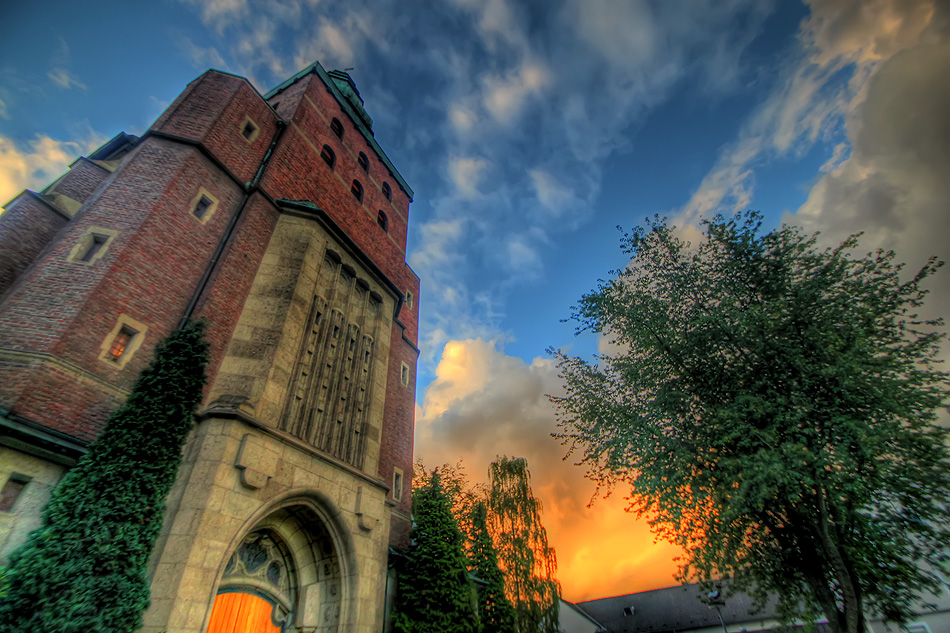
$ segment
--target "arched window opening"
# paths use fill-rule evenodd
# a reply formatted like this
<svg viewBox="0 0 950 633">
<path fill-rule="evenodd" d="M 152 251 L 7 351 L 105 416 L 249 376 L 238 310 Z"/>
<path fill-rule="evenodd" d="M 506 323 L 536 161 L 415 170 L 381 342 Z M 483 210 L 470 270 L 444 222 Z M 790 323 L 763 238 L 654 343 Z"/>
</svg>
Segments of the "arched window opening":
<svg viewBox="0 0 950 633">
<path fill-rule="evenodd" d="M 384 231 L 388 232 L 388 220 L 387 216 L 384 211 L 380 210 L 379 209 L 377 219 L 377 223 Z"/>
<path fill-rule="evenodd" d="M 367 157 L 365 153 L 360 152 L 358 158 L 358 163 L 363 170 L 368 173 L 369 162 Z"/>
<path fill-rule="evenodd" d="M 321 151 L 321 156 L 331 169 L 333 169 L 335 164 L 335 154 L 331 148 L 327 145 L 324 145 Z"/>
<path fill-rule="evenodd" d="M 382 185 L 382 191 L 387 200 L 392 201 L 392 193 L 390 185 L 385 181 Z"/>
<path fill-rule="evenodd" d="M 331 129 L 336 136 L 341 139 L 343 138 L 344 130 L 343 125 L 338 118 L 333 118 L 331 124 Z"/>
<path fill-rule="evenodd" d="M 363 201 L 364 191 L 363 187 L 358 180 L 353 180 L 351 187 L 351 193 L 361 202 Z"/>
</svg>

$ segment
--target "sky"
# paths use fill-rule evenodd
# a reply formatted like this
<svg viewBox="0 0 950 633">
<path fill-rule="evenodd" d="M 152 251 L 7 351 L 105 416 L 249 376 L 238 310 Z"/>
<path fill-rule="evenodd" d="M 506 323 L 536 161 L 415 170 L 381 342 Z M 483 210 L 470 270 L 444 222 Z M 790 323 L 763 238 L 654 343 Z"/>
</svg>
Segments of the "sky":
<svg viewBox="0 0 950 633">
<path fill-rule="evenodd" d="M 81 3 L 49 0 L 35 3 L 7 3 L 0 11 L 0 198 L 4 204 L 24 188 L 39 189 L 63 172 L 69 163 L 121 131 L 141 135 L 191 80 L 210 67 L 243 75 L 263 93 L 316 59 L 327 69 L 351 69 L 380 143 L 415 192 L 410 217 L 408 261 L 420 278 L 420 361 L 417 379 L 416 452 L 428 466 L 461 461 L 472 480 L 485 480 L 488 463 L 498 454 L 527 457 L 551 543 L 556 547 L 565 599 L 576 601 L 674 585 L 676 549 L 654 541 L 645 522 L 625 512 L 627 491 L 618 489 L 604 499 L 551 435 L 559 428 L 548 397 L 562 392 L 549 347 L 589 358 L 604 343 L 590 336 L 575 336 L 570 307 L 625 261 L 619 247 L 620 232 L 659 212 L 692 236 L 703 218 L 750 208 L 763 212 L 767 229 L 784 222 L 819 232 L 826 245 L 863 230 L 862 249 L 889 248 L 914 271 L 931 255 L 950 257 L 950 0 L 445 0 L 441 2 L 342 0 L 157 0 L 148 3 L 87 0 Z M 928 314 L 943 316 L 950 307 L 950 273 L 945 271 L 932 284 Z"/>
</svg>

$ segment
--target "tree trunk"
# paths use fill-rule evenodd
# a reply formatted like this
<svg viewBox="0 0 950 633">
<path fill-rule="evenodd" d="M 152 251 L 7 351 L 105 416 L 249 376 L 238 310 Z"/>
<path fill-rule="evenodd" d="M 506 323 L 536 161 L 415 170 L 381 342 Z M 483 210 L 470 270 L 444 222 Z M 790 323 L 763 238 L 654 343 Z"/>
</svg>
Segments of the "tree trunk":
<svg viewBox="0 0 950 633">
<path fill-rule="evenodd" d="M 828 506 L 824 490 L 818 485 L 817 498 L 820 517 L 819 533 L 821 547 L 830 566 L 841 590 L 845 633 L 865 633 L 865 621 L 863 611 L 862 598 L 859 584 L 855 581 L 852 566 L 846 558 L 837 543 L 838 530 Z M 826 614 L 831 622 L 830 614 Z M 839 610 L 835 608 L 836 615 Z M 834 537 L 831 530 L 835 532 Z"/>
</svg>

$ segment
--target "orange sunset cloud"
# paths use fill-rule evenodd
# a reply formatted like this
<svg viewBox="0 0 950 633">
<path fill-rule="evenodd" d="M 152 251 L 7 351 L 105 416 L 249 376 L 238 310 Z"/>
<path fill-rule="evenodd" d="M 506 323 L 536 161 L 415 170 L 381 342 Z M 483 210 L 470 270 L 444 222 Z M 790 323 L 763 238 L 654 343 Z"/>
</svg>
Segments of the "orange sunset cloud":
<svg viewBox="0 0 950 633">
<path fill-rule="evenodd" d="M 577 601 L 675 585 L 673 578 L 679 549 L 666 543 L 655 543 L 647 523 L 624 511 L 628 503 L 619 489 L 607 498 L 593 497 L 597 488 L 584 477 L 584 468 L 563 459 L 567 449 L 550 435 L 557 430 L 554 409 L 545 395 L 560 392 L 555 364 L 550 359 L 536 358 L 530 364 L 505 354 L 492 343 L 479 339 L 449 342 L 445 347 L 434 381 L 427 389 L 422 407 L 417 411 L 416 454 L 429 467 L 461 460 L 472 483 L 486 480 L 489 463 L 501 454 L 526 458 L 532 475 L 532 489 L 543 505 L 542 517 L 550 542 L 558 553 L 558 575 L 566 600 Z"/>
</svg>

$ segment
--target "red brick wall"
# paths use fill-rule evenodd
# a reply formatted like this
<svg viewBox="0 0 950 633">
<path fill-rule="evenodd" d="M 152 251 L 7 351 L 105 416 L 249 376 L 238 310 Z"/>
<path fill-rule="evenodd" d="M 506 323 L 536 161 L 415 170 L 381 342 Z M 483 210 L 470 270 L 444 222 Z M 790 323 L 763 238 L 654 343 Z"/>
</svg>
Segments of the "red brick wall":
<svg viewBox="0 0 950 633">
<path fill-rule="evenodd" d="M 24 193 L 6 206 L 5 212 L 0 217 L 0 297 L 6 294 L 14 282 L 67 223 L 67 219 L 29 193 Z"/>
<path fill-rule="evenodd" d="M 96 165 L 85 158 L 79 158 L 71 167 L 70 171 L 55 183 L 54 191 L 80 202 L 85 202 L 94 191 L 106 178 L 110 173 L 105 169 Z"/>
<path fill-rule="evenodd" d="M 243 183 L 252 181 L 262 160 L 266 153 L 277 127 L 277 116 L 269 106 L 244 79 L 209 70 L 192 83 L 189 88 L 156 122 L 152 129 L 202 143 Z M 255 141 L 251 144 L 242 137 L 243 123 L 247 115 L 261 129 Z"/>
<path fill-rule="evenodd" d="M 126 389 L 150 358 L 156 342 L 176 326 L 245 192 L 194 147 L 153 136 L 142 142 L 80 214 L 59 235 L 0 308 L 0 347 L 50 354 L 66 362 L 65 368 L 27 359 L 0 359 L 0 405 L 83 440 L 92 439 L 117 401 L 113 385 Z M 403 337 L 416 342 L 419 280 L 404 262 L 409 198 L 318 77 L 310 75 L 279 95 L 281 112 L 294 113 L 261 183 L 271 198 L 309 199 L 322 208 L 401 290 L 414 295 L 413 307 L 405 306 L 393 327 L 378 476 L 391 483 L 394 466 L 402 469 L 405 478 L 403 497 L 397 509 L 407 515 L 410 509 L 416 351 Z M 243 79 L 211 71 L 196 79 L 156 123 L 153 129 L 202 143 L 242 182 L 252 181 L 278 127 L 275 113 Z M 277 219 L 277 212 L 263 194 L 252 195 L 196 312 L 211 320 L 212 378 L 221 361 Z M 143 344 L 123 370 L 98 360 L 100 346 L 122 312 L 150 327 Z M 119 231 L 104 257 L 91 266 L 66 262 L 68 254 L 90 225 Z M 189 204 L 202 186 L 221 202 L 213 217 L 203 226 L 191 214 Z M 391 543 L 404 547 L 409 523 L 394 518 Z M 240 135 L 246 115 L 261 129 L 252 144 Z M 338 160 L 332 171 L 318 155 L 325 142 L 333 148 Z M 362 205 L 350 194 L 350 183 L 356 177 L 366 191 Z M 343 141 L 331 133 L 328 122 L 335 116 L 345 124 Z M 63 185 L 77 192 L 88 190 L 80 170 L 74 180 Z M 385 210 L 389 220 L 388 234 L 375 223 L 378 209 Z M 410 387 L 401 386 L 401 363 L 411 367 Z M 356 162 L 361 150 L 370 158 L 369 175 Z M 383 181 L 393 189 L 392 204 L 380 192 Z"/>
<path fill-rule="evenodd" d="M 390 359 L 387 378 L 387 388 L 382 427 L 379 466 L 379 477 L 391 485 L 393 478 L 393 469 L 398 466 L 403 472 L 404 481 L 401 500 L 395 507 L 408 516 L 411 510 L 411 488 L 413 451 L 416 368 L 417 353 L 403 338 L 403 332 L 401 327 L 394 325 L 392 332 Z M 402 531 L 395 529 L 400 519 L 394 516 L 394 527 L 389 543 L 397 547 L 408 547 L 408 541 L 403 542 L 408 532 L 408 527 Z M 410 367 L 409 386 L 403 386 L 401 380 L 401 370 L 403 361 Z"/>
<path fill-rule="evenodd" d="M 249 200 L 227 249 L 223 254 L 206 292 L 199 303 L 195 316 L 207 318 L 212 325 L 207 335 L 211 344 L 212 362 L 209 368 L 209 377 L 215 376 L 225 355 L 226 351 L 279 216 L 277 209 L 265 198 L 259 194 L 254 194 Z"/>
<path fill-rule="evenodd" d="M 231 216 L 242 198 L 242 191 L 194 148 L 154 138 L 144 141 L 133 158 L 99 197 L 78 216 L 4 304 L 0 347 L 50 353 L 79 366 L 96 377 L 123 388 L 129 388 L 138 373 L 150 359 L 155 343 L 169 333 L 177 324 Z M 72 404 L 73 417 L 52 408 L 45 395 L 54 388 L 55 376 L 46 371 L 17 393 L 0 386 L 2 404 L 27 417 L 44 421 L 58 430 L 88 439 L 96 433 L 105 417 L 87 417 L 84 412 L 102 412 L 97 403 L 107 400 L 105 391 L 85 402 Z M 149 326 L 142 345 L 124 369 L 98 360 L 101 343 L 112 330 L 121 312 Z M 65 261 L 72 247 L 90 225 L 119 231 L 104 257 L 91 266 Z M 201 185 L 220 200 L 218 211 L 202 226 L 190 213 L 190 203 Z M 0 364 L 0 385 L 16 370 Z"/>
</svg>

